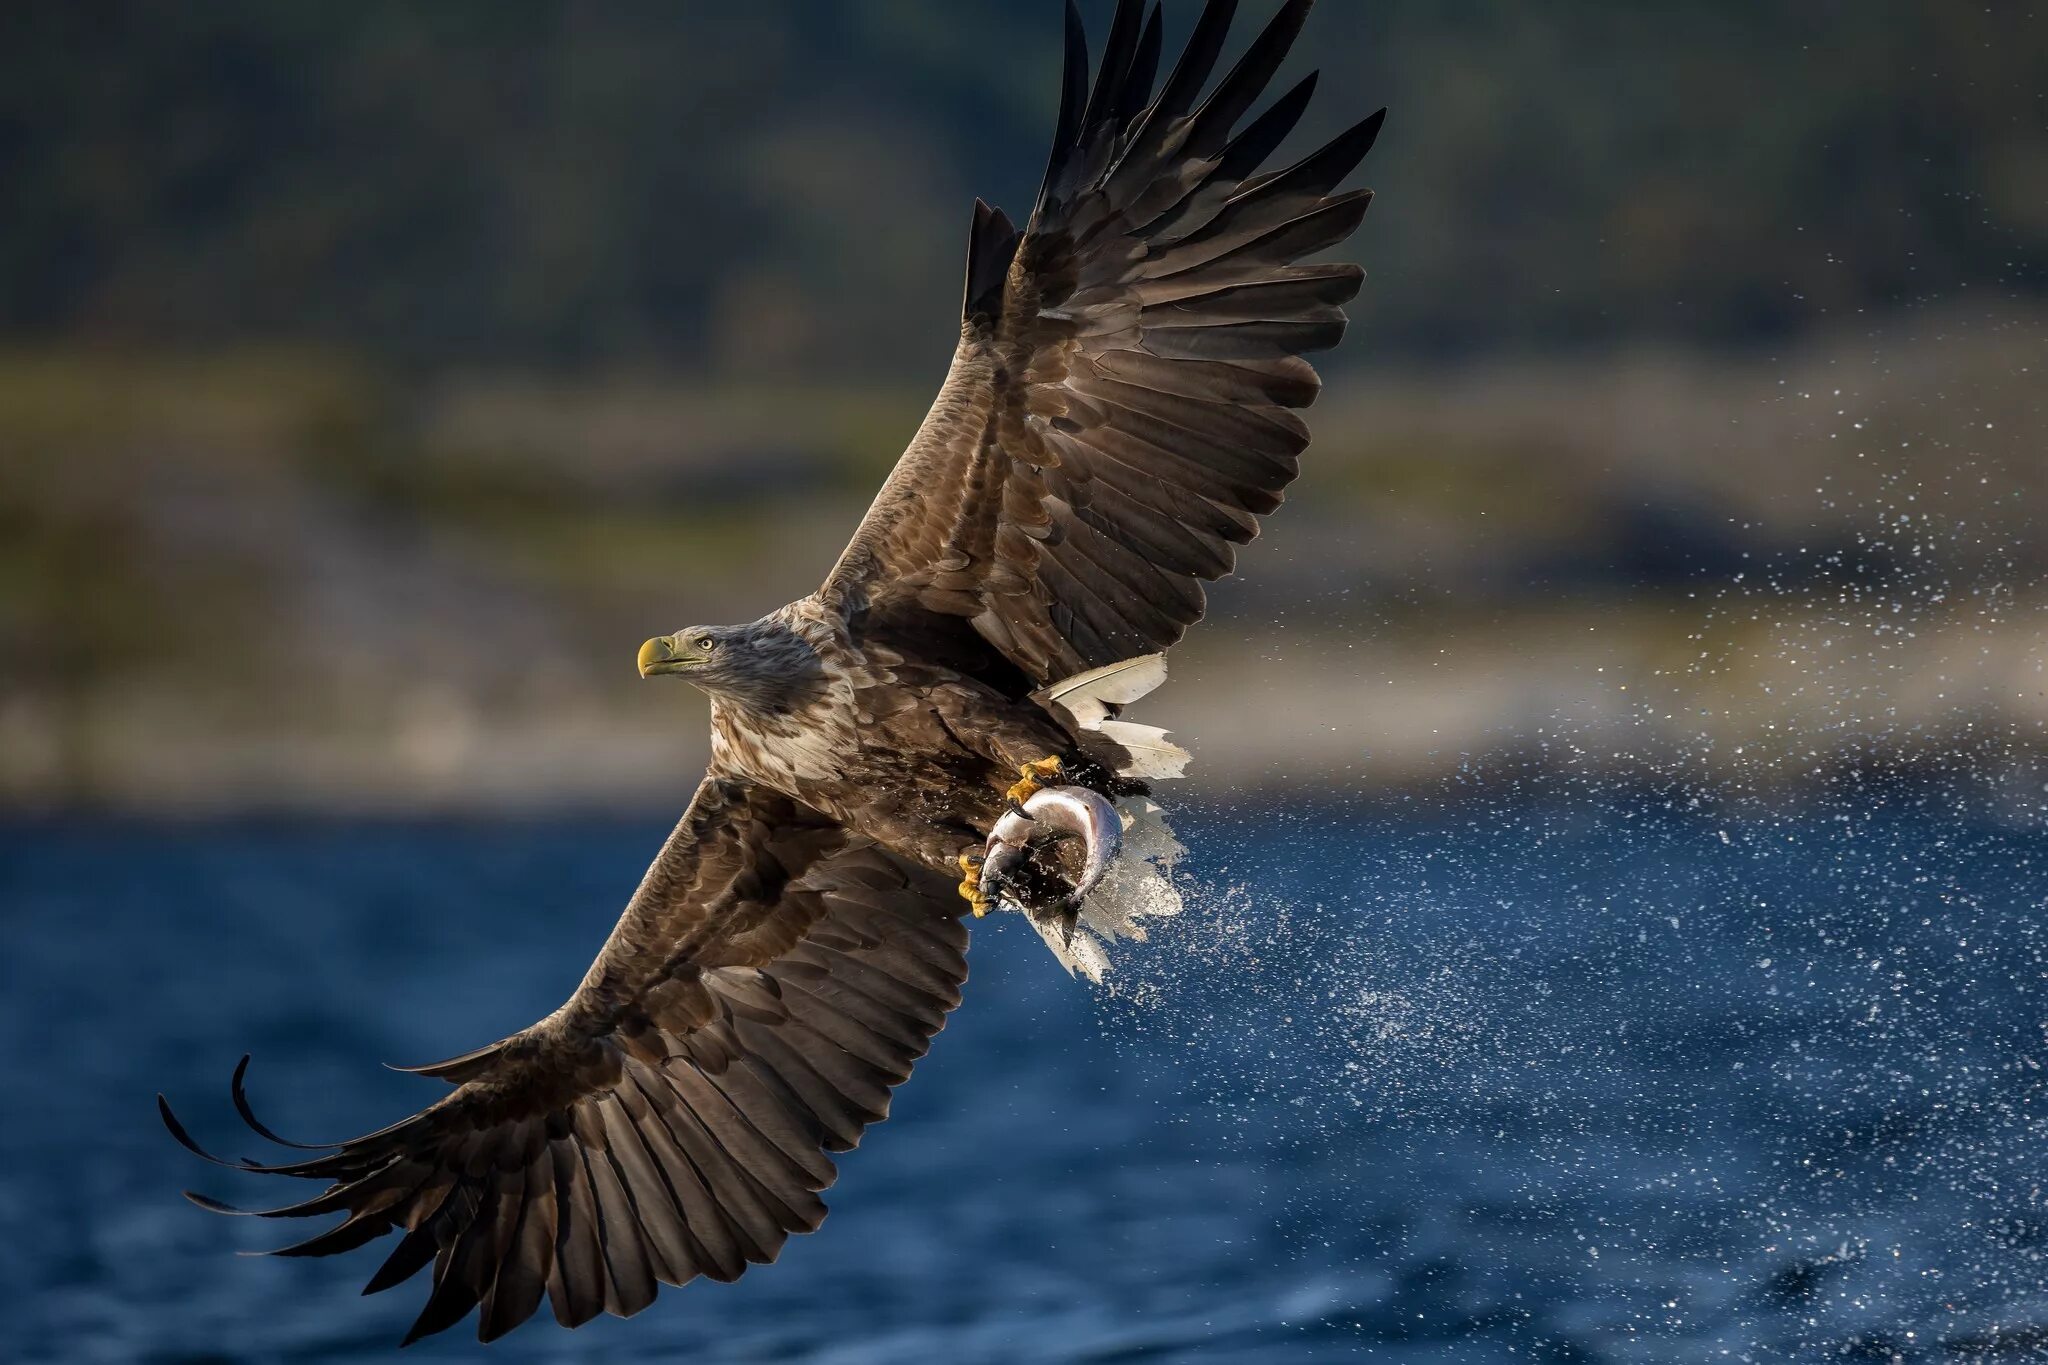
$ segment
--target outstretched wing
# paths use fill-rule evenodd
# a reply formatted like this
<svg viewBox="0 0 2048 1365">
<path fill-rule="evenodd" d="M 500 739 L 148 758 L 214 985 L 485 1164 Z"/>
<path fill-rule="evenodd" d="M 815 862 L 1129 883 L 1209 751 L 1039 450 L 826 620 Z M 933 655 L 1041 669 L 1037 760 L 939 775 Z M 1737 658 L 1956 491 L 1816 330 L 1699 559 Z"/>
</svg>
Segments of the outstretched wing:
<svg viewBox="0 0 2048 1365">
<path fill-rule="evenodd" d="M 1121 0 L 1092 90 L 1084 35 L 1069 0 L 1065 86 L 1055 143 L 1037 206 L 1021 236 L 1000 213 L 976 204 L 961 344 L 937 401 L 824 586 L 825 597 L 872 611 L 924 610 L 964 618 L 1038 684 L 1172 645 L 1204 611 L 1202 581 L 1222 577 L 1296 474 L 1309 431 L 1297 412 L 1315 398 L 1320 380 L 1302 355 L 1337 343 L 1363 274 L 1354 264 L 1295 265 L 1343 240 L 1361 223 L 1371 192 L 1332 193 L 1373 144 L 1384 110 L 1284 171 L 1258 172 L 1301 115 L 1316 80 L 1312 73 L 1239 130 L 1299 32 L 1312 0 L 1289 0 L 1228 75 L 1202 99 L 1232 20 L 1236 0 L 1210 0 L 1178 64 L 1154 96 L 1160 49 L 1159 7 Z"/>
<path fill-rule="evenodd" d="M 404 1234 L 365 1292 L 390 1288 L 432 1263 L 432 1294 L 406 1340 L 447 1328 L 480 1307 L 479 1338 L 490 1341 L 529 1317 L 547 1295 L 560 1322 L 574 1327 L 604 1310 L 624 1317 L 648 1306 L 659 1282 L 736 1278 L 748 1264 L 772 1261 L 789 1234 L 817 1228 L 836 1168 L 825 1154 L 853 1148 L 960 998 L 966 939 L 947 880 L 886 853 L 805 806 L 743 782 L 706 779 L 576 993 L 535 1026 L 477 1052 L 417 1070 L 457 1084 L 440 1102 L 387 1128 L 290 1164 L 225 1163 L 240 1169 L 333 1181 L 323 1194 L 261 1216 L 347 1215 L 337 1226 L 277 1254 L 318 1256 L 352 1249 L 394 1229 Z M 277 1142 L 249 1111 L 237 1070 L 233 1094 L 244 1119 Z M 178 1140 L 199 1151 L 166 1106 L 163 1116 Z M 238 1211 L 195 1194 L 203 1207 Z"/>
</svg>

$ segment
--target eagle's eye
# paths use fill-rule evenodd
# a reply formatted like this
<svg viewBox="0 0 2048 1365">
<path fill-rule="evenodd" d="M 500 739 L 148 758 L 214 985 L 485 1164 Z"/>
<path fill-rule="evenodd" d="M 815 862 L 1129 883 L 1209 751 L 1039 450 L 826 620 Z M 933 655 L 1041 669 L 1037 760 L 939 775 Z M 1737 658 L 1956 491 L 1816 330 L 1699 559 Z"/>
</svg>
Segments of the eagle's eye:
<svg viewBox="0 0 2048 1365">
<path fill-rule="evenodd" d="M 702 651 L 708 653 L 716 649 L 717 641 L 711 636 L 701 636 L 695 642 L 697 648 Z"/>
</svg>

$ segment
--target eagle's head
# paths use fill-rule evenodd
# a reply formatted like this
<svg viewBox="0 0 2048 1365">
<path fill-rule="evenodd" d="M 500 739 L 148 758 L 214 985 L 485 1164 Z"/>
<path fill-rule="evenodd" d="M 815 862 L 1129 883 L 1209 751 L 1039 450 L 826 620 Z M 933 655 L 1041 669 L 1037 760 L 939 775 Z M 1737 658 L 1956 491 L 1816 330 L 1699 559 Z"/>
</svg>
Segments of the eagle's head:
<svg viewBox="0 0 2048 1365">
<path fill-rule="evenodd" d="M 760 710 L 785 710 L 806 698 L 824 674 L 821 662 L 814 647 L 782 623 L 771 619 L 740 626 L 695 626 L 645 641 L 638 653 L 640 675 L 677 674 L 708 692 L 740 701 Z"/>
</svg>

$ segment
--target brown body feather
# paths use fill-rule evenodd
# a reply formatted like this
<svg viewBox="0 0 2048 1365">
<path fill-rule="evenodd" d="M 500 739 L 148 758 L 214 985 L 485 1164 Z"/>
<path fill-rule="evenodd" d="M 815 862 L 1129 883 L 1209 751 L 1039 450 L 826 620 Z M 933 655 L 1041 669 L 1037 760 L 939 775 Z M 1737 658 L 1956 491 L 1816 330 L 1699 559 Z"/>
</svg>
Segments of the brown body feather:
<svg viewBox="0 0 2048 1365">
<path fill-rule="evenodd" d="M 1235 0 L 1209 0 L 1181 58 L 1159 89 L 1160 12 L 1121 0 L 1093 87 L 1078 17 L 1068 5 L 1068 62 L 1058 130 L 1040 198 L 1024 230 L 977 203 L 958 350 L 936 403 L 819 593 L 748 626 L 717 630 L 718 659 L 692 678 L 714 695 L 712 768 L 579 988 L 553 1015 L 497 1044 L 420 1070 L 456 1087 L 438 1103 L 386 1129 L 284 1165 L 223 1164 L 331 1182 L 314 1198 L 261 1216 L 343 1215 L 338 1225 L 279 1254 L 324 1255 L 401 1234 L 368 1288 L 380 1291 L 432 1266 L 432 1289 L 409 1340 L 478 1313 L 480 1337 L 494 1339 L 548 1303 L 564 1325 L 643 1309 L 662 1283 L 734 1277 L 822 1219 L 833 1154 L 854 1146 L 960 997 L 967 937 L 947 868 L 987 834 L 1019 762 L 1079 749 L 1117 765 L 1114 741 L 1031 695 L 1062 677 L 1171 646 L 1204 611 L 1203 582 L 1225 575 L 1295 475 L 1318 379 L 1301 354 L 1336 343 L 1362 274 L 1353 265 L 1296 265 L 1355 229 L 1369 196 L 1332 193 L 1373 142 L 1377 114 L 1286 171 L 1257 173 L 1303 111 L 1312 77 L 1239 130 L 1302 25 L 1310 0 L 1289 0 L 1232 70 L 1210 89 Z"/>
</svg>

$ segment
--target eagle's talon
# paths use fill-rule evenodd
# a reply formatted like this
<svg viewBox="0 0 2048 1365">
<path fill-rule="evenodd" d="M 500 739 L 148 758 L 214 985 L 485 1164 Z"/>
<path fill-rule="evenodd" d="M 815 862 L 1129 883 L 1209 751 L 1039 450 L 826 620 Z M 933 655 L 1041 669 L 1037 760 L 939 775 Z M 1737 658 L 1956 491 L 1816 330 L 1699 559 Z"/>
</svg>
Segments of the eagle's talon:
<svg viewBox="0 0 2048 1365">
<path fill-rule="evenodd" d="M 1063 772 L 1063 761 L 1055 756 L 1024 764 L 1019 767 L 1020 780 L 1011 786 L 1006 795 L 1008 801 L 1014 806 L 1019 806 L 1028 801 L 1046 786 L 1054 785 Z"/>
<path fill-rule="evenodd" d="M 993 907 L 993 902 L 981 891 L 981 875 L 984 855 L 980 850 L 970 849 L 958 855 L 957 862 L 963 873 L 963 878 L 957 888 L 958 894 L 970 904 L 972 914 L 977 918 L 985 917 Z"/>
</svg>

